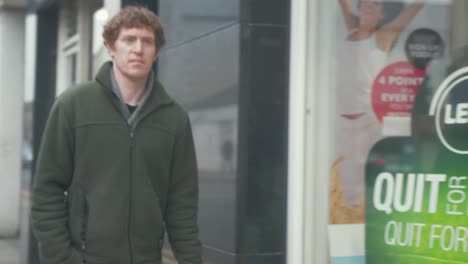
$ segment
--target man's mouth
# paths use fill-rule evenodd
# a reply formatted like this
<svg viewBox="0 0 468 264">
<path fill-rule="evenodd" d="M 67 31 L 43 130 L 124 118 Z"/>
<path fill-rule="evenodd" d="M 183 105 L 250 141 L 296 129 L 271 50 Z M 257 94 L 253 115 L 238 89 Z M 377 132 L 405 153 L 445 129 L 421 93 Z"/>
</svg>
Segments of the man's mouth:
<svg viewBox="0 0 468 264">
<path fill-rule="evenodd" d="M 132 63 L 139 64 L 144 64 L 144 61 L 142 60 L 131 60 L 128 62 Z"/>
</svg>

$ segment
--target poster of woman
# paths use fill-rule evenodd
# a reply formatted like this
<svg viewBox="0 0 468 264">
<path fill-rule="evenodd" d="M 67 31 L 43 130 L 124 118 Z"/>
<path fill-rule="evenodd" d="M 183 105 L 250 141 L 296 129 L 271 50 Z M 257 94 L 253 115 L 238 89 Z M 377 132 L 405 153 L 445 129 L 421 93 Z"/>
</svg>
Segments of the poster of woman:
<svg viewBox="0 0 468 264">
<path fill-rule="evenodd" d="M 374 114 L 371 102 L 371 90 L 375 79 L 379 73 L 389 63 L 389 56 L 401 32 L 405 30 L 408 25 L 422 8 L 425 3 L 421 2 L 406 4 L 394 1 L 374 0 L 362 0 L 353 2 L 352 0 L 338 0 L 346 29 L 341 36 L 337 35 L 336 80 L 337 85 L 336 90 L 336 127 L 340 158 L 336 165 L 342 184 L 343 203 L 351 207 L 359 207 L 363 203 L 364 165 L 370 147 L 382 137 L 382 125 Z M 357 4 L 355 10 L 353 4 Z"/>
</svg>

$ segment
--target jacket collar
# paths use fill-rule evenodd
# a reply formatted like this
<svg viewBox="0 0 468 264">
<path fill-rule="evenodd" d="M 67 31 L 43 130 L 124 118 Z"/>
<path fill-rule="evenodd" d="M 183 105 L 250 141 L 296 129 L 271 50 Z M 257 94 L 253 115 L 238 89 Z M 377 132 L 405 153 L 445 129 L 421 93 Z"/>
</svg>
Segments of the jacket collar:
<svg viewBox="0 0 468 264">
<path fill-rule="evenodd" d="M 154 110 L 154 109 L 164 105 L 173 103 L 173 99 L 169 96 L 160 82 L 156 80 L 156 75 L 152 72 L 154 80 L 153 84 L 153 88 L 144 107 L 143 112 Z M 96 75 L 95 80 L 103 87 L 107 94 L 112 94 L 113 97 L 115 97 L 115 93 L 112 90 L 112 81 L 110 72 L 112 69 L 113 62 L 109 61 L 103 64 Z"/>
</svg>

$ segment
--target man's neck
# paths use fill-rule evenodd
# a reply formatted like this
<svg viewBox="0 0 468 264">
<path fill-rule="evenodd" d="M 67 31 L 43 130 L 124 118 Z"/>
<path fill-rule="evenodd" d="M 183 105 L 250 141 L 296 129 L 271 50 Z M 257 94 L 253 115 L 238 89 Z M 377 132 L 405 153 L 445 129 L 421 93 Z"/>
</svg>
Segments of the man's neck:
<svg viewBox="0 0 468 264">
<path fill-rule="evenodd" d="M 125 76 L 120 72 L 114 68 L 113 69 L 114 75 L 120 91 L 124 103 L 129 105 L 134 106 L 138 105 L 139 101 L 143 94 L 145 89 L 148 76 L 146 78 L 134 80 L 135 79 L 130 79 Z"/>
</svg>

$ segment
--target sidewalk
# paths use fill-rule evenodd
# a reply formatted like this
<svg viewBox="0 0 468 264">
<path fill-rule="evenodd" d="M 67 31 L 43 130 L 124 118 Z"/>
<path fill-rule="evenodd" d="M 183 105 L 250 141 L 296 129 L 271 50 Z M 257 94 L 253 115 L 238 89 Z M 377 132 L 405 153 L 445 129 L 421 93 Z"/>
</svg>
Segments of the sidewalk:
<svg viewBox="0 0 468 264">
<path fill-rule="evenodd" d="M 19 238 L 11 238 L 13 239 L 8 238 L 10 239 L 0 239 L 0 264 L 19 264 Z"/>
<path fill-rule="evenodd" d="M 19 238 L 9 238 L 7 239 L 0 239 L 0 264 L 20 264 L 19 251 Z M 163 249 L 163 255 L 162 260 L 164 264 L 175 264 L 177 263 L 174 258 L 171 250 L 167 249 Z"/>
</svg>

